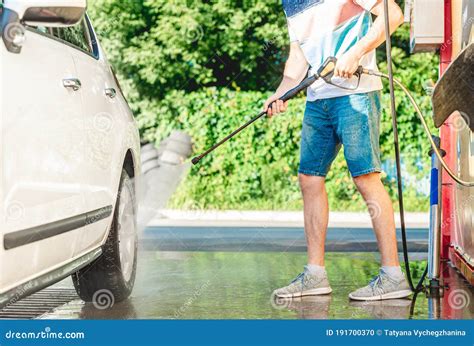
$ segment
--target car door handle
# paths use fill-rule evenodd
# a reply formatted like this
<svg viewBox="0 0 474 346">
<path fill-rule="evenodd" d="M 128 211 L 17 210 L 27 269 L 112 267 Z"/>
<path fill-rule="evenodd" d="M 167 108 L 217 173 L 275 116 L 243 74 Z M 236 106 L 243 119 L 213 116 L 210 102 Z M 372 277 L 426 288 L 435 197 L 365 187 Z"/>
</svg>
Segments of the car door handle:
<svg viewBox="0 0 474 346">
<path fill-rule="evenodd" d="M 63 79 L 63 85 L 65 88 L 69 88 L 75 91 L 79 90 L 81 87 L 82 86 L 80 80 L 76 78 L 65 78 L 67 79 Z"/>
<path fill-rule="evenodd" d="M 105 95 L 110 98 L 114 98 L 115 97 L 117 93 L 115 89 L 113 88 L 106 88 L 105 91 Z"/>
</svg>

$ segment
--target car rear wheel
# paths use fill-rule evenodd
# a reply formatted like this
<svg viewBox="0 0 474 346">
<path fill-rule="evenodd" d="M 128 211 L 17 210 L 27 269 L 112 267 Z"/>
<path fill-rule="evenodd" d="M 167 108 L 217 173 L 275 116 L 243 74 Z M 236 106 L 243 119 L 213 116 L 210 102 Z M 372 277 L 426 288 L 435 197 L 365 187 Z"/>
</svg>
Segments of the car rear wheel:
<svg viewBox="0 0 474 346">
<path fill-rule="evenodd" d="M 118 196 L 111 226 L 107 240 L 103 247 L 103 253 L 99 258 L 71 276 L 77 292 L 81 299 L 94 302 L 97 300 L 106 299 L 110 302 L 116 302 L 124 300 L 131 294 L 136 276 L 137 256 L 137 230 L 136 213 L 135 192 L 134 185 L 132 181 L 124 169 L 122 172 Z"/>
</svg>

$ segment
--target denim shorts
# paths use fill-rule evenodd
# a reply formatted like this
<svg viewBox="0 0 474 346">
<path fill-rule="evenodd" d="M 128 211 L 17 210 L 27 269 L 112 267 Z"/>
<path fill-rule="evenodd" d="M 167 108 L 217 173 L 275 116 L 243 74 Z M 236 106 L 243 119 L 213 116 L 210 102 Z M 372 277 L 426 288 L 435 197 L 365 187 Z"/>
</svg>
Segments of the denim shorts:
<svg viewBox="0 0 474 346">
<path fill-rule="evenodd" d="M 380 103 L 380 91 L 355 94 L 307 102 L 303 123 L 301 139 L 301 147 L 299 173 L 309 175 L 325 177 L 328 172 L 333 161 L 342 145 L 344 149 L 344 154 L 350 173 L 354 177 L 374 172 L 381 172 L 379 139 L 381 108 Z"/>
</svg>

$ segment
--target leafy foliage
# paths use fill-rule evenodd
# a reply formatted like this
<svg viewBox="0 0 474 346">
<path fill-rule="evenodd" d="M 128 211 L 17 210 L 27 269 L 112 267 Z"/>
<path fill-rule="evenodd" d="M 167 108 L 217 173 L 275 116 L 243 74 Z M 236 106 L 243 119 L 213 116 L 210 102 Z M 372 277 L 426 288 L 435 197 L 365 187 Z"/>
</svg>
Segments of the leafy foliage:
<svg viewBox="0 0 474 346">
<path fill-rule="evenodd" d="M 88 10 L 103 45 L 120 78 L 124 90 L 138 121 L 143 138 L 157 143 L 173 129 L 184 129 L 191 134 L 195 142 L 195 151 L 199 152 L 227 134 L 259 111 L 263 101 L 278 84 L 287 54 L 288 39 L 285 20 L 279 1 L 235 0 L 224 1 L 96 0 Z M 173 206 L 187 208 L 242 209 L 297 209 L 301 207 L 301 199 L 297 181 L 297 170 L 301 121 L 304 108 L 304 98 L 299 98 L 291 102 L 289 113 L 268 121 L 263 120 L 246 130 L 192 170 L 172 202 Z M 393 35 L 393 55 L 395 75 L 412 91 L 426 115 L 430 115 L 430 100 L 422 88 L 426 80 L 437 78 L 437 56 L 428 53 L 408 55 L 408 28 L 406 24 Z M 408 100 L 400 90 L 396 90 L 398 127 L 405 166 L 410 174 L 418 177 L 427 176 L 429 160 L 427 156 L 428 146 L 425 135 Z M 354 187 L 342 156 L 339 154 L 328 177 L 327 189 L 333 209 L 362 209 L 363 205 Z M 384 159 L 393 157 L 393 137 L 387 88 L 386 82 L 384 87 L 381 146 Z M 427 210 L 428 200 L 413 187 L 405 182 L 408 210 Z M 384 176 L 393 199 L 396 195 L 395 182 L 391 176 Z M 384 48 L 377 51 L 381 71 L 386 70 Z"/>
<path fill-rule="evenodd" d="M 235 0 L 223 1 L 186 1 L 148 0 L 144 1 L 126 0 L 95 0 L 89 11 L 104 46 L 121 75 L 132 81 L 134 89 L 138 91 L 141 97 L 163 97 L 169 90 L 178 89 L 192 91 L 209 86 L 227 87 L 233 83 L 247 90 L 267 90 L 273 87 L 278 81 L 286 55 L 287 36 L 284 18 L 278 1 L 239 1 Z"/>
</svg>

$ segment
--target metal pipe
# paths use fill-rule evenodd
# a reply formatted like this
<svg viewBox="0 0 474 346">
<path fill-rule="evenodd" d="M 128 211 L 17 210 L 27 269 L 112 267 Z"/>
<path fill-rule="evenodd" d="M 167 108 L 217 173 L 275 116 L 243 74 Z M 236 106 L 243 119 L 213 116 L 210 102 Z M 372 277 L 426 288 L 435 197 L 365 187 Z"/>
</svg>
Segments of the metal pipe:
<svg viewBox="0 0 474 346">
<path fill-rule="evenodd" d="M 428 152 L 431 157 L 431 177 L 430 200 L 430 214 L 429 237 L 428 260 L 428 277 L 433 286 L 439 287 L 440 269 L 440 253 L 441 231 L 440 225 L 441 209 L 440 205 L 441 199 L 441 165 L 439 160 L 432 149 Z M 432 136 L 435 143 L 440 151 L 440 137 Z"/>
</svg>

